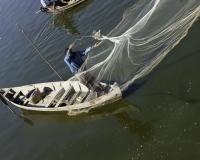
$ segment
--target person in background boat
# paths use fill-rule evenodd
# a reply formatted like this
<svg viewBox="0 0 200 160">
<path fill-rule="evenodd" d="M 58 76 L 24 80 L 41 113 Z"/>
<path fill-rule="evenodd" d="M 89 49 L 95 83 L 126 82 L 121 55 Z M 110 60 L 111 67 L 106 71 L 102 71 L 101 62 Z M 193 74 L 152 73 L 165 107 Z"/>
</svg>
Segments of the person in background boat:
<svg viewBox="0 0 200 160">
<path fill-rule="evenodd" d="M 41 9 L 42 8 L 44 9 L 47 8 L 45 9 L 52 8 L 53 5 L 58 6 L 63 6 L 67 4 L 63 3 L 59 0 L 40 0 L 43 7 L 39 8 Z"/>
<path fill-rule="evenodd" d="M 84 72 L 83 74 L 77 75 L 79 73 L 86 70 L 85 66 L 82 66 L 84 62 L 82 58 L 80 57 L 85 56 L 87 56 L 89 52 L 100 45 L 100 43 L 98 42 L 93 45 L 95 46 L 91 46 L 81 51 L 72 51 L 72 49 L 74 46 L 74 44 L 72 44 L 67 48 L 65 49 L 64 54 L 65 52 L 65 56 L 64 60 L 69 67 L 71 71 L 81 83 L 85 85 L 86 87 L 94 92 L 95 92 L 99 95 L 100 92 L 105 91 L 103 86 L 99 83 L 96 80 L 91 74 L 90 72 Z"/>
</svg>

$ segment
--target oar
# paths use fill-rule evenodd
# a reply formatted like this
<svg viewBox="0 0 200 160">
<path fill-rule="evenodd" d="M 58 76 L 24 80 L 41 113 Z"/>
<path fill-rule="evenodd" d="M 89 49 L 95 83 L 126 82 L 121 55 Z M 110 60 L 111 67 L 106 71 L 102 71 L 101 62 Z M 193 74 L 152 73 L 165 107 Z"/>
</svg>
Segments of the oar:
<svg viewBox="0 0 200 160">
<path fill-rule="evenodd" d="M 42 11 L 40 10 L 36 12 L 36 14 Z"/>
<path fill-rule="evenodd" d="M 2 104 L 3 102 L 5 106 L 14 114 L 18 117 L 24 120 L 24 122 L 25 122 L 32 126 L 33 124 L 34 126 L 33 122 L 26 118 L 26 117 L 18 115 L 15 111 L 11 109 L 6 100 L 0 92 L 0 99 L 2 102 Z"/>
<path fill-rule="evenodd" d="M 0 101 L 1 99 L 2 103 L 4 103 L 4 104 L 12 113 L 16 115 L 20 118 L 25 118 L 23 117 L 22 117 L 15 113 L 10 107 L 5 99 L 1 93 L 0 94 Z"/>
<path fill-rule="evenodd" d="M 61 80 L 62 82 L 63 80 L 63 79 L 51 65 L 45 58 L 37 48 L 31 40 L 27 35 L 21 28 L 18 24 L 16 24 L 18 27 L 29 41 L 40 55 L 50 67 L 57 75 Z"/>
</svg>

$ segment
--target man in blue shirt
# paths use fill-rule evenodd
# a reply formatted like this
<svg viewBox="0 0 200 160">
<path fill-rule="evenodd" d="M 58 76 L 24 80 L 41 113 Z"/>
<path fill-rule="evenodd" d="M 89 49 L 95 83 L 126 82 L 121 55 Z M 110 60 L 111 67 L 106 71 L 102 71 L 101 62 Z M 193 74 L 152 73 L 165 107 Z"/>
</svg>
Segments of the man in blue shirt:
<svg viewBox="0 0 200 160">
<path fill-rule="evenodd" d="M 78 51 L 72 51 L 74 44 L 71 44 L 68 49 L 67 47 L 64 52 L 66 54 L 64 60 L 69 67 L 72 73 L 75 75 L 79 72 L 84 71 L 87 69 L 83 66 L 82 66 L 84 62 L 82 58 L 80 57 L 85 56 L 87 56 L 89 52 L 95 48 L 96 47 L 100 45 L 98 42 L 93 45 L 95 46 L 91 46 L 85 49 L 86 50 Z M 86 72 L 78 76 L 76 76 L 80 82 L 90 89 L 91 90 L 95 92 L 103 91 L 104 90 L 102 85 L 100 83 L 96 82 L 96 79 L 88 72 Z"/>
</svg>

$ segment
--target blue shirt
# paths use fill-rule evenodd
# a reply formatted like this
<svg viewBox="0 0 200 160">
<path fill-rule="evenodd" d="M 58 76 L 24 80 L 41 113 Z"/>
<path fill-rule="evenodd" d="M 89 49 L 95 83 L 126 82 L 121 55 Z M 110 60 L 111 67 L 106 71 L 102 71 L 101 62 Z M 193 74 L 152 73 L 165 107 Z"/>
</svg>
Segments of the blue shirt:
<svg viewBox="0 0 200 160">
<path fill-rule="evenodd" d="M 95 47 L 92 46 L 90 47 L 89 47 L 84 50 L 80 51 L 76 51 L 74 52 L 75 54 L 73 58 L 74 59 L 70 58 L 69 50 L 68 50 L 64 59 L 64 60 L 69 67 L 72 73 L 74 74 L 78 73 L 77 72 L 80 68 L 84 62 L 82 58 L 80 57 L 85 56 Z"/>
</svg>

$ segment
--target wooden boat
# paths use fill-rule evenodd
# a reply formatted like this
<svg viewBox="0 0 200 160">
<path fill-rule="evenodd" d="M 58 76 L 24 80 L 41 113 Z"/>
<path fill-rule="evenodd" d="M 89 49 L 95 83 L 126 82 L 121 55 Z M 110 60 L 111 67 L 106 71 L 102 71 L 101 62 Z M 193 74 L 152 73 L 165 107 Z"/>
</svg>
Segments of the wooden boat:
<svg viewBox="0 0 200 160">
<path fill-rule="evenodd" d="M 114 102 L 122 98 L 122 94 L 120 89 L 117 85 L 117 82 L 112 85 L 108 86 L 104 83 L 101 83 L 108 93 L 102 92 L 101 91 L 100 96 L 96 97 L 96 92 L 92 92 L 85 86 L 78 81 L 61 81 L 59 82 L 53 82 L 33 84 L 19 87 L 6 88 L 2 88 L 0 91 L 4 98 L 11 103 L 16 106 L 23 109 L 37 111 L 59 111 L 78 112 L 84 110 L 88 110 Z"/>
<path fill-rule="evenodd" d="M 79 4 L 85 1 L 86 0 L 70 0 L 69 3 L 63 6 L 54 6 L 56 7 L 52 6 L 51 8 L 43 8 L 40 10 L 47 13 L 51 13 L 56 14 L 62 12 L 71 8 L 74 7 L 74 6 Z"/>
</svg>

